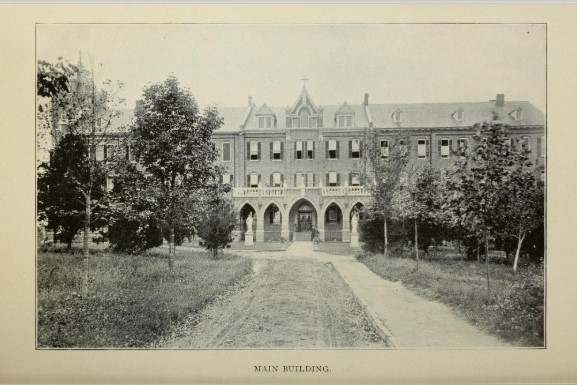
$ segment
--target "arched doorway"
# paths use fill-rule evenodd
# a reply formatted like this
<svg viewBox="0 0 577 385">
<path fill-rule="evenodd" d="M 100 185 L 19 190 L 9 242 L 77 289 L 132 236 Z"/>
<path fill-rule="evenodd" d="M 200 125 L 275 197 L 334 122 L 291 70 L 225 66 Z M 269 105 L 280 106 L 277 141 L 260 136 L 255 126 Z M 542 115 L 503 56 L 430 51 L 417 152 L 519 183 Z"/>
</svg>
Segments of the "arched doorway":
<svg viewBox="0 0 577 385">
<path fill-rule="evenodd" d="M 342 235 L 343 225 L 343 214 L 341 208 L 334 202 L 329 205 L 325 211 L 324 225 L 325 233 L 325 241 L 342 241 L 343 237 Z"/>
<path fill-rule="evenodd" d="M 239 224 L 238 228 L 239 228 L 241 232 L 240 238 L 243 242 L 245 239 L 245 232 L 247 231 L 246 220 L 251 213 L 253 217 L 252 229 L 253 233 L 253 240 L 257 239 L 256 238 L 257 218 L 255 209 L 248 202 L 241 207 L 240 211 L 239 220 Z"/>
<path fill-rule="evenodd" d="M 275 240 L 281 240 L 282 220 L 283 222 L 282 214 L 279 207 L 275 203 L 271 203 L 266 209 L 264 213 L 264 220 L 263 224 L 264 232 L 264 241 Z"/>
<path fill-rule="evenodd" d="M 290 232 L 294 241 L 311 241 L 312 230 L 313 226 L 317 228 L 317 212 L 313 204 L 306 199 L 302 198 L 292 205 L 289 215 Z"/>
<path fill-rule="evenodd" d="M 357 202 L 352 208 L 350 211 L 349 216 L 350 221 L 348 222 L 352 224 L 352 218 L 355 213 L 359 214 L 358 215 L 358 219 L 357 230 L 359 237 L 359 241 L 363 241 L 364 239 L 360 230 L 360 223 L 364 218 L 364 206 L 361 202 Z"/>
</svg>

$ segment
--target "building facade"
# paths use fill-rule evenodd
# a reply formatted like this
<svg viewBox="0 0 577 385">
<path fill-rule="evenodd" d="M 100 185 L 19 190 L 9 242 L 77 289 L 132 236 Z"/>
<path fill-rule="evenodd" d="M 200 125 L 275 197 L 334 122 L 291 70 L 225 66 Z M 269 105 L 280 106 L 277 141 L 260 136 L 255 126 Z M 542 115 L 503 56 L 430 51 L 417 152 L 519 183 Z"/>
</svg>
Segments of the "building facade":
<svg viewBox="0 0 577 385">
<path fill-rule="evenodd" d="M 245 108 L 218 108 L 225 123 L 212 137 L 219 151 L 219 163 L 226 171 L 222 182 L 231 184 L 234 203 L 239 215 L 238 237 L 244 239 L 247 215 L 253 215 L 253 237 L 256 242 L 280 239 L 310 240 L 312 226 L 318 228 L 320 240 L 350 242 L 351 216 L 355 210 L 367 204 L 371 193 L 362 185 L 363 161 L 363 142 L 368 129 L 377 129 L 382 157 L 387 157 L 394 138 L 401 134 L 410 150 L 410 162 L 416 166 L 428 163 L 440 168 L 453 166 L 456 154 L 465 149 L 475 133 L 474 125 L 486 121 L 498 120 L 507 125 L 509 137 L 513 144 L 530 149 L 533 163 L 544 166 L 545 154 L 545 115 L 530 103 L 525 101 L 505 101 L 504 95 L 498 94 L 494 101 L 467 103 L 401 104 L 370 104 L 367 93 L 360 104 L 348 104 L 317 106 L 304 87 L 292 107 L 270 107 L 265 103 L 257 107 L 250 96 Z"/>
</svg>

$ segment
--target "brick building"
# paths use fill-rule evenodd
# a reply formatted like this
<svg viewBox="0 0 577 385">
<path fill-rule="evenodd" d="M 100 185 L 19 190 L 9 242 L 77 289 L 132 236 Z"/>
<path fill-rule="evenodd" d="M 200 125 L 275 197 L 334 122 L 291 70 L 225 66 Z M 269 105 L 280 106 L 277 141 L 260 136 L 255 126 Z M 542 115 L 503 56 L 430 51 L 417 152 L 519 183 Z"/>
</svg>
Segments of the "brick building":
<svg viewBox="0 0 577 385">
<path fill-rule="evenodd" d="M 367 94 L 360 104 L 317 105 L 304 87 L 292 107 L 273 107 L 266 104 L 256 106 L 250 97 L 245 108 L 218 108 L 225 123 L 213 136 L 220 154 L 218 162 L 227 170 L 223 180 L 233 186 L 233 199 L 239 214 L 239 229 L 243 227 L 240 236 L 244 236 L 246 216 L 253 213 L 253 234 L 256 242 L 282 238 L 309 239 L 311 226 L 317 226 L 321 240 L 350 242 L 350 220 L 353 209 L 367 203 L 370 198 L 368 190 L 362 186 L 360 176 L 363 166 L 363 140 L 368 128 L 378 129 L 382 156 L 386 157 L 394 135 L 401 132 L 411 151 L 409 161 L 416 165 L 429 163 L 437 167 L 450 167 L 459 148 L 465 148 L 475 133 L 472 125 L 497 118 L 508 127 L 508 135 L 515 144 L 530 149 L 533 163 L 543 166 L 545 154 L 544 114 L 527 101 L 506 101 L 503 94 L 488 102 L 412 104 L 370 104 Z"/>
</svg>

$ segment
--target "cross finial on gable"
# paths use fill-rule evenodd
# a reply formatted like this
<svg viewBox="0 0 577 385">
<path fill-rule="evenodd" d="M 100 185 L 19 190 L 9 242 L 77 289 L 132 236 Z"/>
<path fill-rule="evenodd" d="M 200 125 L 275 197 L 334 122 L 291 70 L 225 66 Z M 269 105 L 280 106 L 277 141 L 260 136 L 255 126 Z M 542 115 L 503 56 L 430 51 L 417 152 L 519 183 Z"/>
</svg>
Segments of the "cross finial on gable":
<svg viewBox="0 0 577 385">
<path fill-rule="evenodd" d="M 306 81 L 310 80 L 305 76 L 304 75 L 302 79 L 299 80 L 303 81 L 303 87 L 304 89 L 306 85 Z"/>
</svg>

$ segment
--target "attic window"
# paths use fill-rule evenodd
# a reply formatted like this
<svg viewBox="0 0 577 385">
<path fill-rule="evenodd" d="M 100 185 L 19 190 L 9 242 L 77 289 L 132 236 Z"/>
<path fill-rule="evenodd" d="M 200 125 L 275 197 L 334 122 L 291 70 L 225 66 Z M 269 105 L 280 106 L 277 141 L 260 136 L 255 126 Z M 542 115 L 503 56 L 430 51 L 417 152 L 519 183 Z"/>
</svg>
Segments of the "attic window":
<svg viewBox="0 0 577 385">
<path fill-rule="evenodd" d="M 308 111 L 303 109 L 300 113 L 300 126 L 301 128 L 305 128 L 309 127 L 309 119 L 310 115 Z"/>
<path fill-rule="evenodd" d="M 393 112 L 392 117 L 392 118 L 395 123 L 401 123 L 402 119 L 402 111 L 399 109 Z"/>
<path fill-rule="evenodd" d="M 337 118 L 338 127 L 342 128 L 347 127 L 352 127 L 352 115 L 338 115 Z"/>
<path fill-rule="evenodd" d="M 518 107 L 510 113 L 510 116 L 516 121 L 524 120 L 523 119 L 523 109 L 520 107 Z"/>
<path fill-rule="evenodd" d="M 453 113 L 453 118 L 458 122 L 462 122 L 464 117 L 464 113 L 463 109 L 459 109 Z"/>
<path fill-rule="evenodd" d="M 259 128 L 272 128 L 273 118 L 272 116 L 263 116 L 259 117 Z"/>
</svg>

